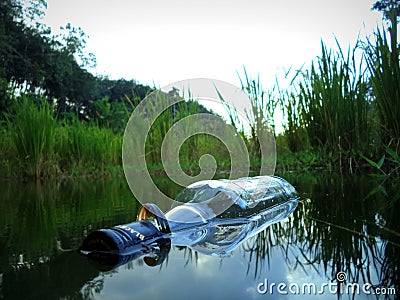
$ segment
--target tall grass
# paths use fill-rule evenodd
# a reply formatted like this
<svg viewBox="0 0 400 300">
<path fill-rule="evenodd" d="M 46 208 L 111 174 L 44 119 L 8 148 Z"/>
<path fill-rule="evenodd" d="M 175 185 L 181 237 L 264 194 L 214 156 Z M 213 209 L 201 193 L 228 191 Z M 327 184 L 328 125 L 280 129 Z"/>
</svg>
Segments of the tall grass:
<svg viewBox="0 0 400 300">
<path fill-rule="evenodd" d="M 212 136 L 203 133 L 199 133 L 191 136 L 193 129 L 198 129 L 199 124 L 193 125 L 189 122 L 181 122 L 179 125 L 179 130 L 186 139 L 179 149 L 179 153 L 170 153 L 173 157 L 164 157 L 164 161 L 162 161 L 161 152 L 163 142 L 168 132 L 173 125 L 189 116 L 206 112 L 205 108 L 200 105 L 191 95 L 189 90 L 188 99 L 184 100 L 178 95 L 167 94 L 157 91 L 147 98 L 146 112 L 145 113 L 149 120 L 155 120 L 151 125 L 149 133 L 146 138 L 146 164 L 151 167 L 162 168 L 162 164 L 166 164 L 173 163 L 176 156 L 178 156 L 180 166 L 184 169 L 189 169 L 197 171 L 199 168 L 199 159 L 204 154 L 211 154 L 222 168 L 228 165 L 227 160 L 229 160 L 229 154 L 223 142 Z M 207 122 L 203 122 L 204 129 L 207 133 Z M 176 103 L 168 107 L 167 105 L 178 99 Z M 163 111 L 162 113 L 157 115 L 158 111 Z M 179 97 L 175 100 L 173 97 Z"/>
<path fill-rule="evenodd" d="M 271 130 L 275 133 L 275 129 L 274 114 L 279 102 L 277 97 L 275 97 L 274 93 L 274 89 L 269 90 L 265 91 L 260 81 L 260 78 L 255 79 L 248 75 L 246 69 L 244 69 L 244 76 L 243 78 L 239 76 L 239 79 L 241 83 L 242 90 L 246 92 L 250 105 L 251 110 L 246 112 L 246 116 L 250 124 L 252 132 L 256 132 L 261 129 L 267 128 Z"/>
<path fill-rule="evenodd" d="M 392 20 L 392 26 L 389 30 L 390 41 L 384 31 L 377 30 L 375 36 L 375 43 L 369 42 L 367 46 L 367 56 L 368 68 L 371 75 L 371 83 L 375 99 L 376 108 L 379 116 L 380 129 L 382 141 L 385 146 L 391 144 L 399 151 L 400 135 L 400 63 L 399 58 L 400 50 L 397 44 L 397 38 L 396 21 Z"/>
<path fill-rule="evenodd" d="M 306 127 L 304 126 L 304 122 L 302 118 L 303 107 L 300 99 L 295 92 L 287 90 L 280 93 L 280 100 L 284 117 L 283 125 L 285 131 L 283 137 L 287 144 L 288 149 L 292 152 L 305 151 L 310 149 L 309 136 L 308 138 Z"/>
<path fill-rule="evenodd" d="M 62 171 L 84 173 L 94 173 L 98 172 L 103 173 L 110 166 L 121 164 L 121 158 L 122 136 L 113 133 L 111 129 L 99 127 L 97 124 L 83 122 L 76 119 L 69 123 L 65 123 L 57 129 L 57 145 L 56 149 L 59 156 L 59 163 Z"/>
<path fill-rule="evenodd" d="M 13 109 L 14 113 L 8 116 L 6 128 L 0 127 L 0 165 L 2 169 L 0 176 L 24 175 L 38 178 L 56 175 L 86 175 L 109 174 L 122 165 L 122 134 L 113 132 L 111 128 L 94 122 L 86 122 L 72 116 L 67 120 L 59 120 L 54 117 L 53 107 L 43 98 L 39 102 L 27 95 L 16 101 Z M 162 168 L 161 159 L 161 147 L 167 133 L 174 123 L 190 115 L 205 111 L 204 107 L 192 99 L 191 101 L 182 101 L 167 109 L 158 117 L 152 125 L 146 141 L 146 159 L 150 169 Z M 198 163 L 201 156 L 207 153 L 212 154 L 221 167 L 227 167 L 229 155 L 225 146 L 217 139 L 206 134 L 198 134 L 187 139 L 180 148 L 179 156 L 183 169 L 198 169 Z M 150 104 L 146 113 L 150 116 L 159 109 L 156 105 L 163 102 L 155 100 L 153 108 Z M 164 93 L 159 93 L 158 97 L 166 97 Z M 186 126 L 191 126 L 189 122 Z"/>
<path fill-rule="evenodd" d="M 15 112 L 9 116 L 7 120 L 10 133 L 13 150 L 22 166 L 26 175 L 38 178 L 42 176 L 48 176 L 56 170 L 53 168 L 56 122 L 53 116 L 53 106 L 48 103 L 43 97 L 40 101 L 40 106 L 38 107 L 34 104 L 28 96 L 23 96 L 14 102 L 14 106 Z"/>
<path fill-rule="evenodd" d="M 155 119 L 154 123 L 148 125 L 152 127 L 151 128 L 147 137 L 146 142 L 146 160 L 148 164 L 155 164 L 160 163 L 161 159 L 161 146 L 164 139 L 168 131 L 171 127 L 173 123 L 174 119 L 176 105 L 168 109 L 166 103 L 170 102 L 166 94 L 158 91 L 150 95 L 147 99 L 146 113 L 149 121 Z M 157 117 L 157 111 L 162 111 L 164 112 Z"/>
<path fill-rule="evenodd" d="M 219 98 L 222 102 L 227 113 L 231 124 L 246 144 L 247 150 L 250 155 L 250 162 L 252 167 L 269 166 L 262 172 L 270 172 L 275 166 L 274 156 L 275 152 L 275 143 L 272 137 L 275 135 L 275 127 L 274 114 L 279 102 L 278 98 L 275 94 L 275 90 L 271 89 L 267 91 L 263 89 L 259 76 L 256 80 L 250 76 L 244 67 L 244 76 L 238 74 L 242 91 L 247 94 L 248 104 L 244 110 L 246 126 L 251 131 L 245 130 L 244 121 L 240 119 L 238 110 L 225 100 L 218 90 L 217 91 Z M 272 155 L 261 155 L 268 153 Z"/>
<path fill-rule="evenodd" d="M 300 80 L 298 97 L 301 103 L 302 114 L 301 118 L 304 128 L 306 128 L 311 145 L 315 147 L 322 146 L 326 152 L 333 152 L 350 156 L 363 151 L 369 146 L 370 128 L 369 117 L 370 103 L 368 99 L 368 93 L 367 82 L 361 62 L 357 63 L 357 46 L 348 52 L 346 57 L 340 47 L 338 52 L 329 51 L 322 42 L 322 56 L 317 58 L 316 63 L 312 63 L 310 72 L 304 72 Z"/>
<path fill-rule="evenodd" d="M 59 121 L 54 116 L 54 108 L 43 98 L 35 103 L 34 99 L 28 95 L 24 95 L 15 101 L 13 108 L 13 113 L 7 116 L 7 124 L 6 128 L 0 127 L 0 154 L 1 176 L 7 176 L 20 175 L 37 178 L 48 177 L 56 175 L 87 174 L 102 174 L 110 172 L 110 167 L 121 166 L 122 135 L 113 133 L 109 128 L 101 127 L 97 124 L 80 121 L 76 118 L 71 121 Z"/>
<path fill-rule="evenodd" d="M 397 23 L 393 20 L 388 36 L 384 31 L 377 30 L 374 41 L 369 41 L 362 49 L 358 44 L 344 53 L 337 42 L 338 50 L 329 50 L 322 41 L 321 45 L 322 53 L 311 65 L 310 70 L 297 72 L 288 89 L 282 91 L 277 83 L 272 90 L 264 91 L 259 78 L 251 78 L 244 68 L 244 76 L 239 77 L 243 90 L 248 95 L 249 107 L 245 114 L 251 131 L 247 131 L 235 108 L 226 105 L 231 123 L 246 143 L 252 165 L 258 167 L 263 165 L 261 154 L 263 145 L 258 139 L 264 131 L 275 132 L 274 116 L 279 103 L 283 109 L 285 133 L 279 140 L 284 141 L 291 152 L 314 150 L 318 154 L 323 153 L 332 164 L 339 163 L 351 168 L 354 158 L 364 155 L 374 157 L 378 150 L 388 146 L 398 156 L 400 145 L 400 49 L 397 43 Z M 55 118 L 53 108 L 44 97 L 36 101 L 34 96 L 24 95 L 17 99 L 7 118 L 6 126 L 0 127 L 0 156 L 1 174 L 22 174 L 38 178 L 53 175 L 59 171 L 63 174 L 100 173 L 107 172 L 110 166 L 121 166 L 122 135 L 109 129 L 110 119 L 121 125 L 121 121 L 110 108 L 106 98 L 100 101 L 97 108 L 101 111 L 102 123 L 89 123 L 75 119 L 60 121 Z M 162 107 L 163 113 L 156 118 L 146 138 L 145 155 L 148 167 L 161 168 L 161 147 L 166 135 L 173 125 L 188 116 L 205 112 L 203 107 L 191 98 L 189 101 L 180 101 L 169 107 Z M 205 153 L 211 153 L 219 164 L 225 168 L 230 165 L 228 152 L 223 142 L 207 134 L 198 134 L 187 139 L 179 149 L 180 164 L 185 168 L 195 169 L 199 159 Z M 143 113 L 150 121 L 160 110 L 159 105 L 170 103 L 166 97 L 181 97 L 178 95 L 156 91 L 156 97 Z M 191 132 L 191 123 L 181 123 L 185 132 Z M 133 109 L 140 100 L 132 101 L 127 98 Z M 120 109 L 117 113 L 128 113 L 127 109 Z M 380 129 L 376 130 L 376 118 Z"/>
<path fill-rule="evenodd" d="M 12 174 L 12 163 L 9 158 L 11 150 L 9 149 L 9 145 L 11 145 L 11 139 L 10 132 L 8 131 L 6 126 L 0 121 L 0 177 L 5 176 L 11 176 Z"/>
</svg>

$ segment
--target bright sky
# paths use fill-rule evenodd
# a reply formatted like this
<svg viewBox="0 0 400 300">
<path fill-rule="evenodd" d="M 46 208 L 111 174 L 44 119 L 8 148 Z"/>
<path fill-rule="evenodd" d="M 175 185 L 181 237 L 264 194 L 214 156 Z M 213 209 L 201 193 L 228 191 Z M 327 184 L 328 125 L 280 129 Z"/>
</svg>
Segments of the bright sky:
<svg viewBox="0 0 400 300">
<path fill-rule="evenodd" d="M 253 77 L 259 74 L 264 87 L 268 88 L 272 84 L 274 76 L 279 72 L 292 66 L 297 69 L 304 63 L 309 64 L 321 51 L 320 44 L 321 38 L 329 45 L 334 45 L 334 34 L 344 48 L 354 43 L 359 33 L 362 37 L 372 32 L 376 25 L 381 23 L 381 14 L 370 10 L 374 0 L 289 0 L 285 1 L 255 0 L 233 0 L 227 1 L 205 0 L 201 1 L 183 0 L 160 1 L 152 0 L 115 0 L 111 1 L 97 0 L 48 0 L 48 10 L 44 21 L 55 31 L 62 25 L 71 22 L 73 26 L 82 28 L 89 37 L 87 50 L 94 53 L 97 58 L 96 74 L 108 75 L 113 79 L 123 78 L 134 79 L 143 84 L 162 86 L 181 80 L 197 77 L 219 79 L 239 86 L 237 71 L 242 72 L 244 66 Z"/>
</svg>

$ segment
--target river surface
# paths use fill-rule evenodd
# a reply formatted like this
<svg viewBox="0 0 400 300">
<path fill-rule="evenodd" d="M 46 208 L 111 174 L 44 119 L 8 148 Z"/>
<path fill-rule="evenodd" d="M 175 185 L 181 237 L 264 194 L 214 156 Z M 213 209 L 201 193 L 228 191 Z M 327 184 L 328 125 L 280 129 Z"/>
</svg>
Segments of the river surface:
<svg viewBox="0 0 400 300">
<path fill-rule="evenodd" d="M 397 299 L 400 292 L 400 180 L 367 176 L 343 177 L 337 174 L 325 173 L 317 174 L 309 173 L 301 174 L 290 173 L 280 175 L 295 186 L 301 197 L 296 210 L 286 219 L 269 227 L 257 235 L 248 239 L 231 253 L 216 256 L 201 254 L 187 247 L 172 246 L 162 263 L 150 267 L 142 257 L 124 262 L 118 262 L 116 267 L 101 268 L 75 251 L 89 231 L 134 221 L 140 205 L 134 198 L 124 178 L 96 180 L 69 180 L 42 183 L 6 181 L 0 182 L 0 299 L 211 299 Z M 182 189 L 163 178 L 156 178 L 156 183 L 164 193 L 174 197 Z"/>
</svg>

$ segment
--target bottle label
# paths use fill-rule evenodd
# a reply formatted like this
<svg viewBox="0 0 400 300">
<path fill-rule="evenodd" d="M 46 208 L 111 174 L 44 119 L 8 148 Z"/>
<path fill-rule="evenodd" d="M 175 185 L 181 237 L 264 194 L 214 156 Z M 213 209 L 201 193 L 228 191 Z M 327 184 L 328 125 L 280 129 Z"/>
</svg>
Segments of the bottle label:
<svg viewBox="0 0 400 300">
<path fill-rule="evenodd" d="M 138 238 L 142 241 L 145 239 L 145 235 L 134 229 L 130 227 L 123 225 L 119 225 L 121 226 L 116 226 L 119 228 L 125 231 L 126 231 L 134 236 Z"/>
</svg>

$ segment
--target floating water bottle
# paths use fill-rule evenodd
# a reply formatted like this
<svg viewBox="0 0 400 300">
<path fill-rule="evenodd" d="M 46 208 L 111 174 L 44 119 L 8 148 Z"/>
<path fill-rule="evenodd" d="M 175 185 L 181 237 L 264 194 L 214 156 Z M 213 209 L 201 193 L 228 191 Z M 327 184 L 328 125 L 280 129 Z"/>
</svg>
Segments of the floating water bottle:
<svg viewBox="0 0 400 300">
<path fill-rule="evenodd" d="M 294 187 L 284 179 L 274 176 L 259 176 L 255 177 L 247 177 L 234 180 L 207 180 L 194 183 L 185 188 L 176 198 L 177 205 L 165 214 L 169 222 L 184 223 L 190 223 L 205 222 L 215 217 L 220 218 L 238 218 L 249 217 L 260 212 L 265 209 L 284 202 L 298 198 L 297 193 Z"/>
<path fill-rule="evenodd" d="M 128 255 L 130 260 L 146 255 L 148 265 L 156 265 L 162 262 L 171 245 L 186 246 L 208 255 L 222 255 L 235 249 L 244 241 L 269 226 L 284 219 L 296 208 L 298 197 L 294 187 L 282 178 L 271 176 L 248 177 L 235 180 L 208 180 L 195 183 L 188 186 L 176 197 L 176 205 L 164 215 L 162 211 L 154 204 L 144 204 L 139 211 L 136 222 L 128 224 L 116 226 L 110 229 L 101 229 L 93 232 L 88 235 L 80 248 L 81 253 L 86 254 L 94 258 L 98 256 L 103 258 L 105 253 L 124 255 Z M 127 260 L 126 257 L 118 260 L 119 264 Z M 151 221 L 149 212 L 154 217 Z"/>
<path fill-rule="evenodd" d="M 171 209 L 165 216 L 171 229 L 172 244 L 182 246 L 188 246 L 197 251 L 211 255 L 222 255 L 235 249 L 245 240 L 253 236 L 272 224 L 280 221 L 287 217 L 297 207 L 298 197 L 297 193 L 293 186 L 283 179 L 275 176 L 260 176 L 256 177 L 248 177 L 235 180 L 208 180 L 195 183 L 188 186 L 176 197 L 177 201 L 185 203 Z"/>
</svg>

